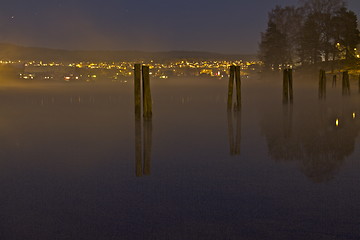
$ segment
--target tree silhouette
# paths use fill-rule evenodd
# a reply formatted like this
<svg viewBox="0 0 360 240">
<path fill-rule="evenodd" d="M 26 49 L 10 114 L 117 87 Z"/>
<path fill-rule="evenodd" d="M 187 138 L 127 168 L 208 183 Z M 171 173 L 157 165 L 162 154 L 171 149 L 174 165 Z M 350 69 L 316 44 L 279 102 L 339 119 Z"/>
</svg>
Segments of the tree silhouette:
<svg viewBox="0 0 360 240">
<path fill-rule="evenodd" d="M 266 67 L 270 69 L 280 67 L 278 66 L 287 62 L 286 51 L 287 53 L 286 39 L 285 35 L 280 32 L 277 28 L 276 24 L 269 20 L 267 31 L 262 35 L 262 40 L 260 46 L 260 59 L 264 62 Z"/>
<path fill-rule="evenodd" d="M 350 59 L 355 57 L 355 46 L 360 43 L 360 33 L 357 27 L 357 17 L 355 13 L 345 8 L 345 2 L 342 0 L 307 0 L 305 1 L 300 1 L 302 5 L 298 7 L 289 6 L 285 7 L 276 6 L 269 14 L 269 20 L 267 29 L 261 36 L 261 41 L 259 45 L 259 56 L 266 67 L 271 66 L 274 70 L 279 66 L 297 63 L 304 64 L 316 64 L 323 61 L 346 59 Z"/>
<path fill-rule="evenodd" d="M 348 110 L 338 111 L 343 113 L 338 115 L 334 114 L 334 110 L 329 111 L 324 108 L 319 109 L 317 108 L 305 107 L 307 108 L 286 109 L 280 110 L 265 114 L 261 125 L 262 132 L 267 142 L 269 155 L 273 159 L 277 161 L 296 161 L 300 163 L 300 167 L 302 171 L 311 181 L 319 183 L 332 179 L 339 170 L 346 158 L 354 152 L 356 139 L 360 130 L 360 124 L 359 119 L 353 118 L 352 112 Z M 336 127 L 335 122 L 336 117 L 340 119 L 340 125 Z M 292 117 L 296 114 L 296 118 Z"/>
</svg>

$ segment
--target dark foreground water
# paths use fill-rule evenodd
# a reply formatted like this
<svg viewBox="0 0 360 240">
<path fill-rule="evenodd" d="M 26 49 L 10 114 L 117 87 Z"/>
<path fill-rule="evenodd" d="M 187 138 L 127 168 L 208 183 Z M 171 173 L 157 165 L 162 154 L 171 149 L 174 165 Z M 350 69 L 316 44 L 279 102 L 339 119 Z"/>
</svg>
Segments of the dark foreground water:
<svg viewBox="0 0 360 240">
<path fill-rule="evenodd" d="M 341 96 L 341 86 L 334 88 L 328 85 L 327 100 L 318 100 L 317 82 L 302 84 L 300 79 L 295 79 L 295 97 L 293 105 L 282 105 L 281 79 L 275 83 L 268 80 L 243 79 L 242 111 L 229 113 L 226 108 L 227 92 L 227 80 L 199 79 L 153 80 L 152 87 L 154 117 L 151 122 L 135 122 L 133 107 L 133 87 L 131 83 L 94 84 L 27 84 L 20 86 L 1 86 L 0 92 L 0 240 L 28 239 L 181 239 L 360 239 L 360 95 L 354 81 L 350 96 Z"/>
</svg>

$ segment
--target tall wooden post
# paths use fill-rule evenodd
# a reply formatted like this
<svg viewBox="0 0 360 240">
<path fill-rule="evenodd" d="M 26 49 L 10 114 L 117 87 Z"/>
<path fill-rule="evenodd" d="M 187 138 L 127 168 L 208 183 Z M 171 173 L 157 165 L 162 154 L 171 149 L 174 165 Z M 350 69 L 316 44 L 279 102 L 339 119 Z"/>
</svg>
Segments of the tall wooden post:
<svg viewBox="0 0 360 240">
<path fill-rule="evenodd" d="M 326 98 L 327 91 L 326 84 L 327 80 L 326 79 L 326 74 L 325 70 L 322 70 L 322 84 L 323 98 Z"/>
<path fill-rule="evenodd" d="M 360 94 L 360 73 L 358 79 L 358 84 L 359 92 Z"/>
<path fill-rule="evenodd" d="M 337 75 L 334 74 L 333 76 L 332 87 L 336 87 L 337 79 Z"/>
<path fill-rule="evenodd" d="M 320 70 L 319 73 L 319 97 L 321 100 L 322 96 L 322 86 L 323 88 L 322 81 L 322 70 Z"/>
<path fill-rule="evenodd" d="M 288 103 L 289 97 L 289 82 L 288 71 L 286 68 L 283 72 L 283 103 L 286 104 Z"/>
<path fill-rule="evenodd" d="M 319 73 L 319 98 L 321 99 L 326 98 L 326 75 L 325 70 L 320 70 Z"/>
<path fill-rule="evenodd" d="M 229 72 L 229 76 L 228 91 L 228 95 L 227 110 L 230 111 L 232 110 L 233 91 L 234 80 L 235 74 L 235 66 L 230 66 Z"/>
<path fill-rule="evenodd" d="M 343 72 L 342 77 L 342 93 L 344 96 L 346 92 L 345 88 L 346 88 L 345 80 L 346 82 L 346 74 L 347 73 Z"/>
<path fill-rule="evenodd" d="M 343 71 L 342 87 L 342 91 L 343 95 L 350 95 L 350 87 L 349 76 L 348 71 L 345 71 L 344 73 Z"/>
<path fill-rule="evenodd" d="M 141 64 L 135 64 L 134 67 L 134 87 L 135 105 L 135 119 L 140 119 L 141 115 Z"/>
<path fill-rule="evenodd" d="M 283 74 L 283 104 L 287 104 L 290 100 L 291 105 L 293 102 L 293 97 L 294 99 L 293 92 L 293 70 L 291 69 L 284 69 Z"/>
<path fill-rule="evenodd" d="M 293 71 L 292 69 L 288 69 L 288 77 L 289 91 L 289 95 L 290 103 L 293 103 Z"/>
<path fill-rule="evenodd" d="M 152 116 L 152 102 L 150 86 L 149 67 L 150 66 L 143 66 L 142 68 L 143 86 L 143 115 L 145 119 L 150 119 Z"/>
<path fill-rule="evenodd" d="M 241 68 L 240 66 L 236 66 L 235 69 L 235 73 L 236 89 L 236 101 L 237 99 L 236 106 L 236 110 L 238 110 L 238 112 L 241 108 Z"/>
</svg>

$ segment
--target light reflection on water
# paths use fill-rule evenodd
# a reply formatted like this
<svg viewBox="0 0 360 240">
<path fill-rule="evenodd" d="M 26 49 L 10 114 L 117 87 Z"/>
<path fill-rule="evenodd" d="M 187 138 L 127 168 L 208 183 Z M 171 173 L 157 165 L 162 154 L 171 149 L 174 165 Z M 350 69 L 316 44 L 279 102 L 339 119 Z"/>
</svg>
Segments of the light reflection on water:
<svg viewBox="0 0 360 240">
<path fill-rule="evenodd" d="M 0 92 L 1 115 L 0 120 L 0 179 L 2 220 L 0 222 L 2 239 L 231 239 L 302 239 L 356 239 L 360 234 L 359 226 L 360 196 L 358 185 L 359 164 L 360 96 L 354 93 L 343 98 L 340 88 L 329 88 L 325 100 L 318 100 L 317 84 L 294 82 L 294 105 L 282 105 L 281 82 L 262 81 L 250 78 L 243 81 L 242 112 L 227 112 L 227 82 L 209 79 L 153 80 L 152 90 L 154 115 L 152 121 L 136 121 L 134 115 L 133 90 L 131 84 L 123 85 L 68 85 L 3 88 Z"/>
</svg>

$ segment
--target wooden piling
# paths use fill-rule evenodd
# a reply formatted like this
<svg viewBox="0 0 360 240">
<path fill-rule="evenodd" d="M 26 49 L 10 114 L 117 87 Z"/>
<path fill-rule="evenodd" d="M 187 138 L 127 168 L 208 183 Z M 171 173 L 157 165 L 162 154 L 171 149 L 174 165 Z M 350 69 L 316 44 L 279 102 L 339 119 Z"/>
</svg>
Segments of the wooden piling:
<svg viewBox="0 0 360 240">
<path fill-rule="evenodd" d="M 140 119 L 141 117 L 141 64 L 135 64 L 134 67 L 134 88 L 135 106 L 135 119 Z"/>
<path fill-rule="evenodd" d="M 324 98 L 324 70 L 320 69 L 319 72 L 319 97 L 320 99 Z"/>
<path fill-rule="evenodd" d="M 350 95 L 350 87 L 349 76 L 348 71 L 344 71 L 343 73 L 342 86 L 342 91 L 343 95 Z"/>
<path fill-rule="evenodd" d="M 240 66 L 236 66 L 235 69 L 235 73 L 236 89 L 236 109 L 238 112 L 241 108 L 241 68 Z"/>
<path fill-rule="evenodd" d="M 326 73 L 324 69 L 323 71 L 323 88 L 324 96 L 326 99 L 327 91 L 327 84 Z"/>
<path fill-rule="evenodd" d="M 326 75 L 325 70 L 322 70 L 322 68 L 319 72 L 319 98 L 321 99 L 325 99 L 326 97 Z"/>
<path fill-rule="evenodd" d="M 229 72 L 229 76 L 228 91 L 228 95 L 227 110 L 230 111 L 232 110 L 233 91 L 234 80 L 235 74 L 235 66 L 230 66 Z"/>
<path fill-rule="evenodd" d="M 345 86 L 346 84 L 345 83 L 346 79 L 345 81 L 346 77 L 346 73 L 344 72 L 343 71 L 342 78 L 342 93 L 344 96 L 346 91 L 345 90 L 346 87 Z"/>
<path fill-rule="evenodd" d="M 283 103 L 286 104 L 288 103 L 289 99 L 289 76 L 288 69 L 285 69 L 283 72 Z"/>
<path fill-rule="evenodd" d="M 348 73 L 347 78 L 347 85 L 348 93 L 350 96 L 350 77 Z"/>
<path fill-rule="evenodd" d="M 337 79 L 337 75 L 333 75 L 332 86 L 332 87 L 336 87 Z"/>
<path fill-rule="evenodd" d="M 152 102 L 150 86 L 149 67 L 150 66 L 142 66 L 142 70 L 143 86 L 143 115 L 145 119 L 151 119 L 152 115 Z"/>
<path fill-rule="evenodd" d="M 293 71 L 292 69 L 288 69 L 288 77 L 289 93 L 289 97 L 290 103 L 293 103 Z"/>
<path fill-rule="evenodd" d="M 360 74 L 358 77 L 358 90 L 360 94 Z"/>
</svg>

